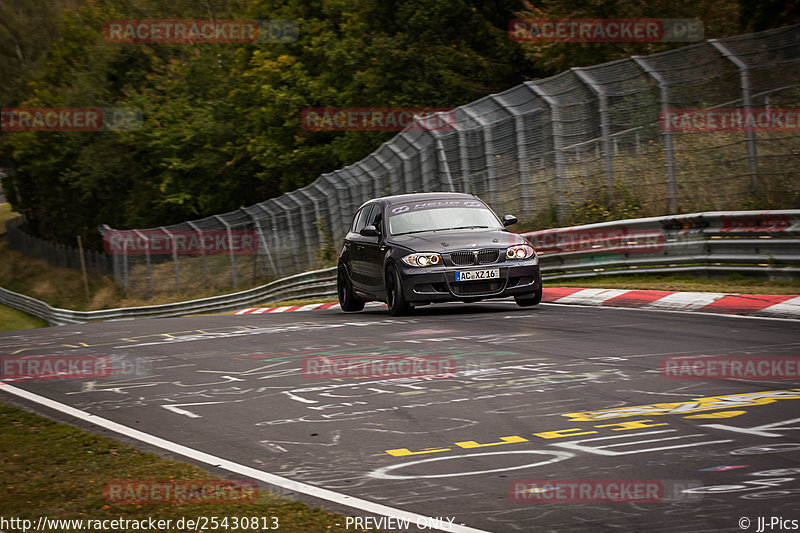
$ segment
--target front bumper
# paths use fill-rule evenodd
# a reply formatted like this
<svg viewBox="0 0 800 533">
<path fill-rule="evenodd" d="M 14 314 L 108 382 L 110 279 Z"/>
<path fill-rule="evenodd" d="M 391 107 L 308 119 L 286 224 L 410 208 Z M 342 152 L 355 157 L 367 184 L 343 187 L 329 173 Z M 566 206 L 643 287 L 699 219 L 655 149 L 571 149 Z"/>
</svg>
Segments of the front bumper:
<svg viewBox="0 0 800 533">
<path fill-rule="evenodd" d="M 403 266 L 399 267 L 405 300 L 410 303 L 427 303 L 453 301 L 474 301 L 489 298 L 499 298 L 534 294 L 541 286 L 541 276 L 539 264 L 536 260 L 525 260 L 459 267 L 449 266 L 427 267 L 422 268 Z M 499 277 L 487 280 L 469 281 L 456 281 L 456 272 L 487 270 L 488 269 L 499 269 Z"/>
</svg>

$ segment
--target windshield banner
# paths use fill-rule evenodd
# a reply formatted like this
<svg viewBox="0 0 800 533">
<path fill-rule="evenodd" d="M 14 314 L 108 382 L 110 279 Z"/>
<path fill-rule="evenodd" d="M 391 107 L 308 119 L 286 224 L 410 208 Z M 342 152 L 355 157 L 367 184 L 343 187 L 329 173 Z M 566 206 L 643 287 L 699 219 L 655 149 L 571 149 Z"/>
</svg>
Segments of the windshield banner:
<svg viewBox="0 0 800 533">
<path fill-rule="evenodd" d="M 451 208 L 480 208 L 487 209 L 484 203 L 478 200 L 466 200 L 458 199 L 456 200 L 433 200 L 405 203 L 392 206 L 389 209 L 389 216 L 395 216 L 407 213 L 434 209 Z"/>
</svg>

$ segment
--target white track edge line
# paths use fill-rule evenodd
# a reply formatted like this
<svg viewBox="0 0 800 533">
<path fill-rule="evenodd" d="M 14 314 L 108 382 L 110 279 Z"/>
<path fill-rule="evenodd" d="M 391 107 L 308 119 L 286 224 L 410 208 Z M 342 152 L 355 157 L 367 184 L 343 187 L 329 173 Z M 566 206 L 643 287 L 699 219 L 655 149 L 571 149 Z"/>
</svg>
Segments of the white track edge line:
<svg viewBox="0 0 800 533">
<path fill-rule="evenodd" d="M 215 467 L 311 496 L 370 513 L 405 520 L 409 520 L 410 524 L 429 519 L 429 517 L 395 508 L 303 483 L 265 472 L 163 439 L 118 423 L 80 410 L 62 403 L 11 385 L 0 384 L 0 391 L 5 391 L 33 402 L 126 436 Z M 453 524 L 438 530 L 455 533 L 490 533 L 485 531 L 458 524 Z"/>
</svg>

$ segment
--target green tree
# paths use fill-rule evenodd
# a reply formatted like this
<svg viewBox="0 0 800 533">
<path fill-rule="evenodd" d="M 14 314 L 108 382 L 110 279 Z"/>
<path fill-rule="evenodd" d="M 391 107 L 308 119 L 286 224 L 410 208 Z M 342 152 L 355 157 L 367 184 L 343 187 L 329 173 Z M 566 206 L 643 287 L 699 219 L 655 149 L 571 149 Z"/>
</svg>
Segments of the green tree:
<svg viewBox="0 0 800 533">
<path fill-rule="evenodd" d="M 729 0 L 657 0 L 646 2 L 638 0 L 526 0 L 525 7 L 516 14 L 522 19 L 596 19 L 661 18 L 699 19 L 704 23 L 704 39 L 725 37 L 739 33 L 739 6 Z M 633 55 L 646 55 L 684 46 L 688 43 L 586 42 L 528 42 L 523 44 L 526 57 L 550 76 L 574 67 L 584 67 L 627 58 Z"/>
</svg>

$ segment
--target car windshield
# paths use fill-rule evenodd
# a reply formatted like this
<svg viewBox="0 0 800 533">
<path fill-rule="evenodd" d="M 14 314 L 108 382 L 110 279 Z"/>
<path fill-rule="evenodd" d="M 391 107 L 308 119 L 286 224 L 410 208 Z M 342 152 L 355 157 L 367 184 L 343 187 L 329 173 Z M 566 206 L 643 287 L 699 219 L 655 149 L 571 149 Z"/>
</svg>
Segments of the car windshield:
<svg viewBox="0 0 800 533">
<path fill-rule="evenodd" d="M 480 202 L 472 200 L 447 200 L 443 201 L 432 201 L 409 203 L 389 207 L 389 232 L 393 235 L 399 235 L 432 231 L 461 230 L 490 229 L 501 229 L 503 226 L 493 212 Z"/>
</svg>

